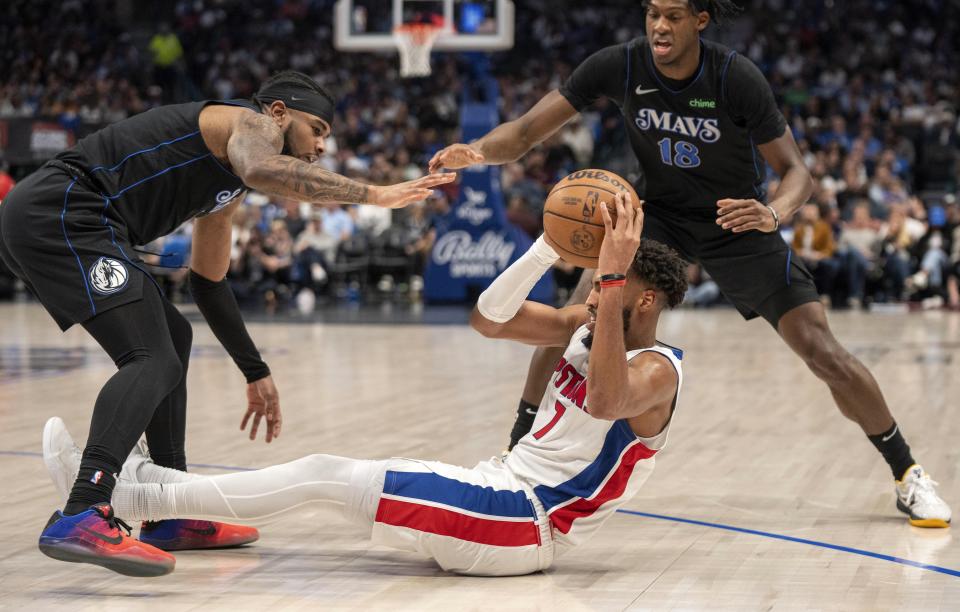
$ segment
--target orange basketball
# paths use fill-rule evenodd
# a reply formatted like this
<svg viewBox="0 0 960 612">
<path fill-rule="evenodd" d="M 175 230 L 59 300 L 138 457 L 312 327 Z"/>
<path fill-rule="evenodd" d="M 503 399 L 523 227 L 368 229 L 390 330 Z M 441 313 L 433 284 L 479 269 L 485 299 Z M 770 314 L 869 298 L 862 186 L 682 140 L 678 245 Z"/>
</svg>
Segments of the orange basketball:
<svg viewBox="0 0 960 612">
<path fill-rule="evenodd" d="M 615 194 L 620 193 L 629 194 L 634 208 L 640 207 L 640 200 L 629 181 L 609 171 L 597 169 L 575 171 L 557 183 L 550 192 L 545 203 L 543 223 L 545 241 L 553 247 L 564 261 L 585 268 L 596 268 L 601 245 L 605 232 L 600 202 L 607 202 L 613 209 Z"/>
</svg>

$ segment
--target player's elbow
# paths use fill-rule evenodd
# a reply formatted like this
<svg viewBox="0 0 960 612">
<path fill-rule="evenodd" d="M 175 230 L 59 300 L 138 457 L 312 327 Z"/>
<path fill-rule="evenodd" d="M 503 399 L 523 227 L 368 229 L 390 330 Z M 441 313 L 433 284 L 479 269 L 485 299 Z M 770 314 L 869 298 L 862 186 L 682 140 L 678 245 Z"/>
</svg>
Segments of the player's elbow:
<svg viewBox="0 0 960 612">
<path fill-rule="evenodd" d="M 619 398 L 613 397 L 609 397 L 604 394 L 594 394 L 589 392 L 587 403 L 589 407 L 589 412 L 594 418 L 611 421 L 620 419 L 624 413 L 623 401 Z"/>
<path fill-rule="evenodd" d="M 598 406 L 590 405 L 590 414 L 595 418 L 602 420 L 614 421 L 620 419 L 620 411 L 613 409 L 608 405 L 602 404 Z"/>
<path fill-rule="evenodd" d="M 485 337 L 490 338 L 499 338 L 504 327 L 503 324 L 488 319 L 482 315 L 476 306 L 472 312 L 470 318 L 470 323 L 471 327 Z"/>
<path fill-rule="evenodd" d="M 276 175 L 276 171 L 269 168 L 266 164 L 260 163 L 254 163 L 237 168 L 237 174 L 246 186 L 263 191 L 269 191 L 272 177 Z"/>
</svg>

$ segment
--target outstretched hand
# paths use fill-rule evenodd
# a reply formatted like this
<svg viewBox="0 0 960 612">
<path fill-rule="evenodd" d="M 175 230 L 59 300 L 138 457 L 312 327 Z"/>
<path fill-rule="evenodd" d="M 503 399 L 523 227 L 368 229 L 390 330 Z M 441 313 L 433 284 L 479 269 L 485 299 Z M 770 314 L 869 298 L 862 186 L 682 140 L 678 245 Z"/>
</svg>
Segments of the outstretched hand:
<svg viewBox="0 0 960 612">
<path fill-rule="evenodd" d="M 483 163 L 485 160 L 484 156 L 469 145 L 465 144 L 453 144 L 437 152 L 431 159 L 428 165 L 429 172 L 437 172 L 444 168 L 451 169 L 460 169 L 475 164 Z"/>
<path fill-rule="evenodd" d="M 452 182 L 456 177 L 456 173 L 434 173 L 414 180 L 389 186 L 370 187 L 375 192 L 371 203 L 384 208 L 401 208 L 418 201 L 422 201 L 431 196 L 433 187 Z"/>
<path fill-rule="evenodd" d="M 250 440 L 255 440 L 261 420 L 265 417 L 267 426 L 265 440 L 267 444 L 280 435 L 282 424 L 282 418 L 279 401 L 279 394 L 271 375 L 248 384 L 247 391 L 248 408 L 242 420 L 240 429 L 245 430 L 250 417 L 254 416 L 249 435 Z"/>
</svg>

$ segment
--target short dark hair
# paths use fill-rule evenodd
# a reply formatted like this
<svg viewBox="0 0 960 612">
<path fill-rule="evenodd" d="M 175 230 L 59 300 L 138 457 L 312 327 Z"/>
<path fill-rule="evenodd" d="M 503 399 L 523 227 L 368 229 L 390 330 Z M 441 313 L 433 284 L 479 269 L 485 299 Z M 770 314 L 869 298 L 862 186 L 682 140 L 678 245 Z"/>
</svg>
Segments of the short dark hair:
<svg viewBox="0 0 960 612">
<path fill-rule="evenodd" d="M 741 12 L 742 8 L 730 0 L 688 0 L 688 5 L 693 13 L 698 13 L 704 11 L 708 12 L 712 21 L 718 24 L 724 19 L 735 16 Z M 641 5 L 645 11 L 648 8 L 649 0 L 643 0 Z"/>
<path fill-rule="evenodd" d="M 336 101 L 333 95 L 326 89 L 311 77 L 299 71 L 286 70 L 275 74 L 270 77 L 262 83 L 258 93 L 262 93 L 272 86 L 278 84 L 287 84 L 301 87 L 308 90 L 318 93 L 327 99 L 332 105 L 336 106 Z M 255 95 L 254 100 L 259 104 L 260 102 Z"/>
<path fill-rule="evenodd" d="M 656 290 L 661 291 L 666 295 L 668 308 L 673 308 L 682 302 L 687 289 L 687 269 L 688 265 L 673 249 L 658 241 L 643 238 L 630 269 L 630 273 Z"/>
</svg>

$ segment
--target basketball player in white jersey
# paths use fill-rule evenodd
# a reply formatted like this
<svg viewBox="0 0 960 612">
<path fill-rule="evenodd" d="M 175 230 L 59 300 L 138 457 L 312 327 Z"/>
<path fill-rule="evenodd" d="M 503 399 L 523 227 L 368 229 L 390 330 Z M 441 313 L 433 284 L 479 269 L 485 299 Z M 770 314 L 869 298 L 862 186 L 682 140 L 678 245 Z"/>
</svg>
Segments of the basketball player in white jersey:
<svg viewBox="0 0 960 612">
<path fill-rule="evenodd" d="M 426 554 L 447 571 L 478 575 L 521 575 L 544 569 L 566 551 L 590 537 L 614 511 L 629 500 L 652 472 L 655 454 L 663 447 L 682 383 L 681 351 L 657 344 L 655 336 L 660 312 L 681 302 L 686 286 L 685 265 L 676 253 L 659 243 L 640 239 L 644 215 L 617 196 L 615 222 L 603 206 L 606 231 L 592 293 L 585 304 L 558 309 L 524 300 L 536 282 L 559 257 L 541 238 L 481 295 L 470 322 L 483 335 L 545 346 L 568 346 L 553 376 L 532 429 L 505 460 L 495 458 L 468 469 L 436 462 L 395 459 L 379 461 L 357 460 L 318 454 L 262 470 L 206 477 L 159 467 L 139 448 L 129 457 L 113 496 L 114 512 L 126 520 L 157 520 L 180 517 L 245 522 L 265 522 L 312 503 L 336 504 L 345 518 L 370 530 L 374 543 Z M 60 419 L 50 419 L 44 440 L 56 441 L 43 451 L 57 486 L 67 487 L 76 468 L 72 443 Z"/>
</svg>

